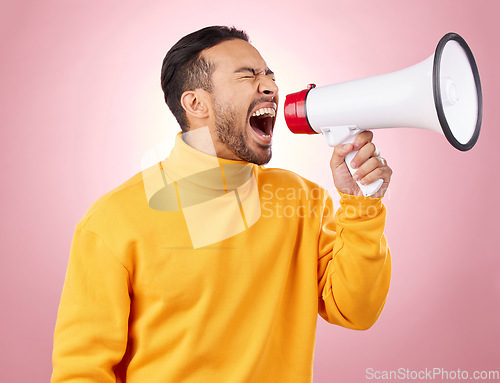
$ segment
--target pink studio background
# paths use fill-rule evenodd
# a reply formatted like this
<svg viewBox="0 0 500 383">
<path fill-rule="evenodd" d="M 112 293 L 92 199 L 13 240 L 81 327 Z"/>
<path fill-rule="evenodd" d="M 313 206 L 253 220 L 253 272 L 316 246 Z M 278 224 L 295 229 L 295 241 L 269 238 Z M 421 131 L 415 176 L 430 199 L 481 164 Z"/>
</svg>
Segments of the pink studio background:
<svg viewBox="0 0 500 383">
<path fill-rule="evenodd" d="M 277 75 L 282 107 L 285 94 L 303 89 L 310 81 L 322 85 L 398 70 L 431 56 L 440 37 L 451 30 L 460 33 L 472 47 L 480 72 L 484 99 L 484 117 L 480 139 L 474 150 L 461 154 L 436 133 L 406 129 L 376 131 L 376 143 L 395 171 L 390 191 L 385 200 L 389 213 L 386 233 L 393 253 L 393 279 L 387 304 L 378 323 L 366 333 L 347 330 L 319 321 L 314 369 L 316 382 L 363 382 L 367 368 L 378 370 L 441 368 L 449 370 L 500 370 L 500 263 L 497 249 L 499 208 L 496 201 L 498 188 L 499 96 L 498 1 L 424 0 L 410 2 L 394 0 L 235 2 L 111 1 L 53 0 L 39 1 L 3 0 L 0 4 L 0 107 L 2 188 L 1 193 L 0 289 L 3 293 L 0 335 L 0 382 L 48 382 L 51 372 L 52 335 L 74 227 L 89 205 L 99 196 L 139 171 L 144 154 L 162 141 L 167 148 L 178 129 L 164 104 L 159 83 L 160 62 L 170 46 L 187 33 L 210 24 L 233 24 L 248 31 L 254 44 Z M 291 169 L 332 189 L 328 165 L 331 150 L 320 137 L 296 137 L 287 131 L 281 111 L 274 142 L 274 157 L 270 165 Z"/>
</svg>

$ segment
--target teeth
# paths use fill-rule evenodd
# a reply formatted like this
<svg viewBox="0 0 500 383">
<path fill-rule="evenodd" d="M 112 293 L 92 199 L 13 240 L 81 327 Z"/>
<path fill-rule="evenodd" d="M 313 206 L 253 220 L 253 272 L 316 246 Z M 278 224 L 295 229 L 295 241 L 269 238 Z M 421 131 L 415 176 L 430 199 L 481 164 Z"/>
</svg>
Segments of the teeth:
<svg viewBox="0 0 500 383">
<path fill-rule="evenodd" d="M 252 116 L 257 117 L 266 115 L 270 117 L 274 117 L 275 115 L 275 110 L 272 108 L 260 108 L 260 109 L 255 112 L 254 112 Z"/>
</svg>

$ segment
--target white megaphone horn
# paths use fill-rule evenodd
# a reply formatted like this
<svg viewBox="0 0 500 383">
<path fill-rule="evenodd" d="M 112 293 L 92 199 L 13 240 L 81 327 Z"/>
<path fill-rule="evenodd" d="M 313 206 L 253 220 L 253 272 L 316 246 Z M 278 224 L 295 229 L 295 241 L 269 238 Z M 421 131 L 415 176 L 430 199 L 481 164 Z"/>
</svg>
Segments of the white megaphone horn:
<svg viewBox="0 0 500 383">
<path fill-rule="evenodd" d="M 397 127 L 409 127 L 427 129 L 443 134 L 454 147 L 462 151 L 470 150 L 478 139 L 482 118 L 482 95 L 479 74 L 472 52 L 463 38 L 455 33 L 447 33 L 439 42 L 434 54 L 427 59 L 403 70 L 322 87 L 316 87 L 313 83 L 306 89 L 286 96 L 284 112 L 287 125 L 292 132 L 310 134 L 323 133 L 330 146 L 352 142 L 357 134 L 364 130 Z M 372 195 L 382 186 L 382 179 L 368 185 L 358 184 L 366 197 Z M 354 173 L 350 163 L 356 152 L 351 152 L 346 158 L 346 163 L 350 171 Z"/>
</svg>

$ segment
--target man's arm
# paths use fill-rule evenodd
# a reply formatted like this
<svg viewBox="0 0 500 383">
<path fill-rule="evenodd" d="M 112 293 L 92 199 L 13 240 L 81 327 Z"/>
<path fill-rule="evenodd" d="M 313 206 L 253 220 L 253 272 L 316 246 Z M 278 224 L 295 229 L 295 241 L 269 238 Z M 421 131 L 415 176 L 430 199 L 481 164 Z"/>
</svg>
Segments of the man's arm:
<svg viewBox="0 0 500 383">
<path fill-rule="evenodd" d="M 386 211 L 381 200 L 388 187 L 392 173 L 385 160 L 380 157 L 371 141 L 374 135 L 368 131 L 358 135 L 353 143 L 335 147 L 330 164 L 335 185 L 341 194 L 340 207 L 337 211 L 334 224 L 330 217 L 324 217 L 320 238 L 320 256 L 318 266 L 319 294 L 319 313 L 329 322 L 356 329 L 367 329 L 375 323 L 383 307 L 389 288 L 391 269 L 390 254 L 384 234 Z M 368 184 L 380 178 L 384 179 L 383 185 L 373 198 L 363 197 L 356 180 Z M 353 150 L 359 150 L 351 164 L 357 171 L 352 177 L 344 161 L 346 155 Z M 327 198 L 325 211 L 333 211 L 331 199 Z"/>
<path fill-rule="evenodd" d="M 380 199 L 341 194 L 341 207 L 337 210 L 334 223 L 331 217 L 324 217 L 319 243 L 320 257 L 318 261 L 319 313 L 328 322 L 352 329 L 365 330 L 372 326 L 378 318 L 383 308 L 390 284 L 391 266 L 390 254 L 384 233 L 386 211 Z M 332 200 L 328 197 L 325 208 L 325 212 L 333 211 Z"/>
<path fill-rule="evenodd" d="M 130 290 L 129 273 L 102 240 L 94 233 L 79 225 L 76 230 L 74 237 L 54 335 L 53 366 L 52 383 L 65 382 L 116 382 L 114 369 L 124 355 L 127 343 L 128 321 L 130 306 Z"/>
</svg>

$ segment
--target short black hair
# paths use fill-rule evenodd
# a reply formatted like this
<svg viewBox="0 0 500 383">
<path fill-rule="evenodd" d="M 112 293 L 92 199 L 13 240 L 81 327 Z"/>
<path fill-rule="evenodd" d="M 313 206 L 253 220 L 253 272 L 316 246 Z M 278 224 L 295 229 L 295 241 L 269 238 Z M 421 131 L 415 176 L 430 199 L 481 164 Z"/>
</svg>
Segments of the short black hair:
<svg viewBox="0 0 500 383">
<path fill-rule="evenodd" d="M 163 61 L 161 73 L 161 84 L 164 94 L 166 103 L 177 120 L 182 130 L 186 132 L 189 128 L 186 114 L 181 104 L 181 97 L 184 92 L 190 90 L 194 90 L 198 88 L 211 92 L 212 88 L 211 78 L 214 68 L 214 64 L 204 59 L 201 55 L 202 51 L 217 45 L 225 41 L 236 39 L 240 39 L 249 42 L 249 38 L 246 32 L 239 30 L 234 27 L 220 26 L 209 26 L 189 34 L 180 39 L 167 53 Z"/>
</svg>

